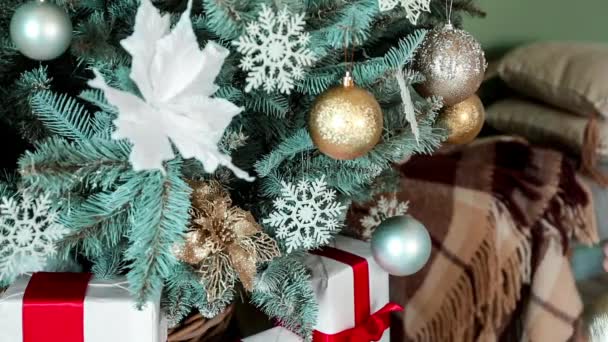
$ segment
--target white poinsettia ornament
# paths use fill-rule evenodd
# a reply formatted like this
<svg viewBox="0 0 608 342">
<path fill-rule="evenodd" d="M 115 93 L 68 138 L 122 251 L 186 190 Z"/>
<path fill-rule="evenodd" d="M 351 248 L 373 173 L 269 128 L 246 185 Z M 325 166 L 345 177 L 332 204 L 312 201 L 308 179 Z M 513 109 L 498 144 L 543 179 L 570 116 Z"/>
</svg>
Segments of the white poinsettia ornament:
<svg viewBox="0 0 608 342">
<path fill-rule="evenodd" d="M 102 90 L 110 103 L 118 108 L 119 114 L 114 123 L 117 129 L 113 134 L 113 139 L 128 139 L 133 145 L 129 161 L 135 170 L 163 169 L 162 162 L 175 158 L 171 142 L 183 157 L 199 159 L 208 173 L 214 172 L 220 164 L 230 168 L 238 178 L 253 180 L 246 172 L 236 167 L 229 156 L 219 151 L 218 144 L 231 120 L 243 110 L 225 99 L 211 97 L 219 87 L 213 83 L 230 51 L 211 41 L 201 51 L 193 30 L 190 15 L 192 5 L 191 0 L 176 26 L 171 31 L 169 15 L 161 15 L 149 0 L 142 0 L 136 16 L 134 33 L 120 43 L 132 57 L 131 79 L 136 83 L 143 98 L 108 86 L 98 71 L 94 70 L 96 77 L 88 85 Z"/>
</svg>

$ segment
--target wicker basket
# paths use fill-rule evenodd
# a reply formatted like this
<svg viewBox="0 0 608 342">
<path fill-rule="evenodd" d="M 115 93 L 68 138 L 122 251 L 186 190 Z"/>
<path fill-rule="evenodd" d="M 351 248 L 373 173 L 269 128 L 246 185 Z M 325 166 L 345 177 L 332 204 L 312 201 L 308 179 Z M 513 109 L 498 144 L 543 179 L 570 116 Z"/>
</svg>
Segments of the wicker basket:
<svg viewBox="0 0 608 342">
<path fill-rule="evenodd" d="M 206 319 L 198 313 L 188 318 L 179 326 L 169 331 L 168 342 L 217 342 L 222 340 L 230 324 L 234 311 L 234 304 L 225 309 L 222 313 L 211 319 Z"/>
</svg>

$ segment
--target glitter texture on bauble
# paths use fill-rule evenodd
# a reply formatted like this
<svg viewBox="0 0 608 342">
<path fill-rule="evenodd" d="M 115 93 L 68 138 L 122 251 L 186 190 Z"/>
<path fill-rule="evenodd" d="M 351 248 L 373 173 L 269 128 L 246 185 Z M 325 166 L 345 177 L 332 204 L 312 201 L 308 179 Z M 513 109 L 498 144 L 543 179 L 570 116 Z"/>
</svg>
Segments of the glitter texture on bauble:
<svg viewBox="0 0 608 342">
<path fill-rule="evenodd" d="M 334 159 L 341 160 L 351 160 L 361 157 L 374 148 L 380 140 L 383 126 L 383 115 L 380 105 L 372 94 L 366 90 L 355 85 L 351 76 L 348 72 L 341 85 L 330 89 L 322 93 L 316 100 L 310 113 L 308 124 L 310 135 L 316 147 L 324 154 Z"/>
<path fill-rule="evenodd" d="M 414 68 L 426 77 L 424 82 L 416 86 L 416 90 L 423 96 L 441 96 L 445 106 L 451 106 L 463 101 L 475 93 L 483 80 L 486 67 L 486 60 L 480 44 L 468 32 L 455 28 L 450 24 L 429 31 L 418 49 Z"/>
<path fill-rule="evenodd" d="M 483 126 L 485 118 L 485 111 L 481 100 L 477 95 L 473 95 L 456 105 L 444 107 L 437 120 L 437 126 L 448 129 L 448 135 L 446 143 L 451 144 L 466 144 L 474 140 L 480 132 Z"/>
</svg>

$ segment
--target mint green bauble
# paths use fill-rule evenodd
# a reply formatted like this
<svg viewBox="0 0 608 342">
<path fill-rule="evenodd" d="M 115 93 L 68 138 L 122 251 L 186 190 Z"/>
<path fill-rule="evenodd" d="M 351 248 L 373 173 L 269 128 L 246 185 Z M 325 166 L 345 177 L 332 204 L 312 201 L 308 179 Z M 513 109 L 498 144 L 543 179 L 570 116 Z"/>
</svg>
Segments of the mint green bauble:
<svg viewBox="0 0 608 342">
<path fill-rule="evenodd" d="M 70 45 L 72 37 L 72 24 L 68 15 L 61 7 L 47 1 L 41 0 L 36 0 L 21 5 L 15 12 L 11 20 L 10 27 L 10 35 L 13 42 L 19 51 L 26 56 L 32 59 L 42 61 L 54 59 L 60 56 L 67 50 Z"/>
<path fill-rule="evenodd" d="M 404 276 L 411 275 L 422 269 L 429 259 L 431 254 L 432 245 L 429 233 L 421 223 L 409 215 L 391 217 L 383 221 L 375 230 L 372 235 L 371 242 L 372 253 L 375 260 L 380 267 L 390 274 L 396 276 Z"/>
</svg>

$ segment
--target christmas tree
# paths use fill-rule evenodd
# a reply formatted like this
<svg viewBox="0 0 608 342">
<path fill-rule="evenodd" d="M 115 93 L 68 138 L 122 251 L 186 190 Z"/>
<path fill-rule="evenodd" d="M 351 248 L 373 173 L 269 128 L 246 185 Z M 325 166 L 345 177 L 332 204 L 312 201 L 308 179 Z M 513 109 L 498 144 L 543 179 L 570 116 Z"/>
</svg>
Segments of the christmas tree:
<svg viewBox="0 0 608 342">
<path fill-rule="evenodd" d="M 433 123 L 442 103 L 439 97 L 422 98 L 412 91 L 413 113 L 405 113 L 403 92 L 424 79 L 409 66 L 427 30 L 446 21 L 446 3 L 438 0 L 307 0 L 193 0 L 156 0 L 153 5 L 147 0 L 57 0 L 57 4 L 69 14 L 74 30 L 69 50 L 58 58 L 40 63 L 21 54 L 9 35 L 9 23 L 21 0 L 4 0 L 0 5 L 1 42 L 0 47 L 0 113 L 4 127 L 3 143 L 21 156 L 14 167 L 9 161 L 0 190 L 3 214 L 40 207 L 56 220 L 39 229 L 49 246 L 29 251 L 0 237 L 0 284 L 10 284 L 18 275 L 52 265 L 58 269 L 79 265 L 104 278 L 126 273 L 132 293 L 141 302 L 162 290 L 164 307 L 175 324 L 195 309 L 208 318 L 220 313 L 243 290 L 256 306 L 303 336 L 310 336 L 316 317 L 316 304 L 302 258 L 303 252 L 326 244 L 341 230 L 349 203 L 365 201 L 396 188 L 398 175 L 390 166 L 417 153 L 431 153 L 444 141 L 446 132 Z M 312 138 L 309 114 L 320 95 L 342 83 L 347 70 L 357 86 L 372 93 L 382 109 L 382 124 L 378 129 L 380 140 L 359 156 L 335 159 Z M 454 11 L 477 13 L 470 0 L 454 1 Z M 14 221 L 0 220 L 0 231 L 7 237 Z M 456 12 L 451 21 L 458 26 L 460 18 Z M 51 259 L 44 260 L 50 249 L 56 250 Z"/>
</svg>

